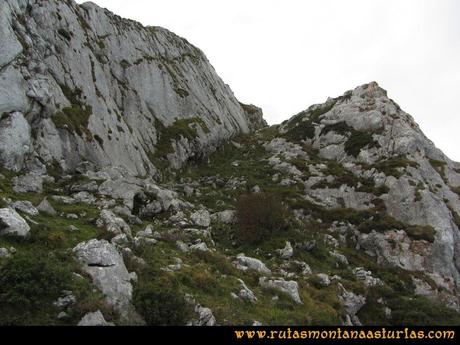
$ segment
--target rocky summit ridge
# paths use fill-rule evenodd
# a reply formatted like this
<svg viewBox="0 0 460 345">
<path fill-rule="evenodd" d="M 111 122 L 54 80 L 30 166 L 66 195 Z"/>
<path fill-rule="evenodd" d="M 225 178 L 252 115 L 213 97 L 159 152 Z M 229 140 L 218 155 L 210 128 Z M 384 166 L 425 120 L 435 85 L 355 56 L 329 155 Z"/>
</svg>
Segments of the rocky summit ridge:
<svg viewBox="0 0 460 345">
<path fill-rule="evenodd" d="M 148 27 L 119 17 L 91 3 L 78 5 L 72 1 L 4 0 L 0 12 L 0 248 L 0 324 L 104 325 L 155 324 L 224 325 L 229 324 L 458 324 L 460 320 L 460 164 L 449 159 L 424 135 L 413 118 L 398 106 L 375 81 L 313 106 L 277 126 L 267 127 L 260 108 L 239 102 L 199 49 L 164 28 Z"/>
</svg>

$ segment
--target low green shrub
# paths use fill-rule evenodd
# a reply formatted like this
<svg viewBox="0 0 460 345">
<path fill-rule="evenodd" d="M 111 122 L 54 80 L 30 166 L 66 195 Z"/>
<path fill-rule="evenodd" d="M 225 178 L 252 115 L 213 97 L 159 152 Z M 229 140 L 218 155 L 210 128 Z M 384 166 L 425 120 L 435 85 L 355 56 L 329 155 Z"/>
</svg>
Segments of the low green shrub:
<svg viewBox="0 0 460 345">
<path fill-rule="evenodd" d="M 154 281 L 146 282 L 140 282 L 134 291 L 133 298 L 133 302 L 137 311 L 141 314 L 148 325 L 162 326 L 175 325 L 185 325 L 191 315 L 191 308 L 187 303 L 176 282 L 170 279 L 165 278 L 161 278 Z"/>
<path fill-rule="evenodd" d="M 22 253 L 20 251 L 4 263 L 0 270 L 0 311 L 0 324 L 46 324 L 48 318 L 55 319 L 55 312 L 52 307 L 52 302 L 60 296 L 62 290 L 70 290 L 72 283 L 72 271 L 70 265 L 61 259 L 46 252 Z"/>
<path fill-rule="evenodd" d="M 250 194 L 245 194 L 240 196 L 237 202 L 235 230 L 236 239 L 241 243 L 250 244 L 257 244 L 274 235 L 282 233 L 287 229 L 286 218 L 286 211 L 284 207 L 276 197 L 262 193 L 254 193 Z"/>
<path fill-rule="evenodd" d="M 366 147 L 372 148 L 373 147 L 379 147 L 379 145 L 373 138 L 373 133 L 366 132 L 362 131 L 358 131 L 354 130 L 348 139 L 345 143 L 344 149 L 347 154 L 352 156 L 357 157 L 362 149 Z"/>
</svg>

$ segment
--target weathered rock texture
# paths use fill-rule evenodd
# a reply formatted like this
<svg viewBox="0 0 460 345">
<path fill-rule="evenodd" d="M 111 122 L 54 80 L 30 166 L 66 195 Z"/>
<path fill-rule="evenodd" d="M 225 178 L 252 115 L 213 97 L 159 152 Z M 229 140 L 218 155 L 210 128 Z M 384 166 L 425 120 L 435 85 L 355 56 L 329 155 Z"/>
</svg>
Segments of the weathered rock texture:
<svg viewBox="0 0 460 345">
<path fill-rule="evenodd" d="M 266 125 L 258 108 L 239 104 L 228 86 L 222 82 L 202 52 L 182 38 L 160 27 L 144 27 L 139 23 L 121 18 L 89 2 L 79 6 L 72 1 L 4 0 L 0 17 L 0 152 L 0 160 L 7 168 L 17 171 L 23 167 L 26 161 L 38 156 L 49 165 L 56 164 L 67 170 L 73 170 L 83 162 L 91 162 L 96 168 L 106 166 L 122 166 L 133 174 L 144 175 L 155 172 L 159 161 L 164 160 L 176 168 L 191 157 L 212 151 L 219 143 L 235 134 Z"/>
<path fill-rule="evenodd" d="M 295 116 L 282 126 L 280 131 L 286 140 L 309 146 L 324 163 L 310 166 L 308 180 L 304 181 L 306 198 L 330 209 L 347 208 L 375 213 L 387 217 L 378 228 L 374 216 L 365 226 L 366 212 L 362 213 L 360 228 L 356 233 L 358 246 L 377 259 L 380 264 L 387 264 L 413 271 L 424 271 L 441 286 L 457 296 L 460 283 L 460 203 L 458 194 L 460 183 L 460 164 L 449 159 L 426 137 L 412 117 L 401 109 L 394 101 L 388 98 L 387 92 L 373 82 L 347 92 L 341 97 L 329 98 L 326 103 L 313 106 Z M 295 148 L 287 149 L 286 142 L 275 138 L 266 148 L 274 152 L 280 152 L 285 156 Z M 332 176 L 329 161 L 339 162 L 340 174 Z M 399 222 L 388 222 L 388 215 Z M 362 186 L 368 182 L 372 187 Z"/>
<path fill-rule="evenodd" d="M 91 276 L 93 282 L 102 292 L 106 297 L 107 303 L 119 312 L 120 316 L 125 322 L 134 323 L 141 323 L 131 304 L 132 292 L 131 277 L 127 270 L 122 257 L 114 246 L 105 240 L 98 240 L 94 239 L 87 242 L 83 242 L 77 245 L 73 250 L 84 271 Z"/>
</svg>

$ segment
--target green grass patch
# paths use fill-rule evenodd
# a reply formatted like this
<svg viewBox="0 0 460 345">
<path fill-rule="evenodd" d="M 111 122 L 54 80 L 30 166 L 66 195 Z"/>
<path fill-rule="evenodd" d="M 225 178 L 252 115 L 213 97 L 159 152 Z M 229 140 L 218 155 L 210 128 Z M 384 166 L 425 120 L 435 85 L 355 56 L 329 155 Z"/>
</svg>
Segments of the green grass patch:
<svg viewBox="0 0 460 345">
<path fill-rule="evenodd" d="M 320 117 L 331 110 L 334 106 L 336 102 L 332 102 L 328 105 L 324 104 L 311 107 L 306 111 L 301 112 L 292 118 L 287 124 L 287 132 L 281 136 L 292 142 L 300 142 L 306 139 L 314 139 L 315 129 L 316 125 L 318 125 L 320 121 Z"/>
<path fill-rule="evenodd" d="M 446 174 L 445 167 L 447 163 L 443 161 L 431 159 L 429 161 L 431 165 L 438 173 L 447 184 L 448 180 Z"/>
<path fill-rule="evenodd" d="M 202 119 L 196 117 L 192 118 L 182 119 L 177 119 L 168 127 L 164 126 L 160 121 L 156 121 L 155 126 L 157 131 L 158 139 L 156 146 L 156 150 L 152 157 L 154 163 L 159 160 L 167 160 L 167 155 L 175 152 L 171 142 L 179 140 L 183 137 L 191 141 L 196 139 L 198 135 L 197 129 L 200 128 L 206 133 L 210 133 L 209 129 Z"/>
<path fill-rule="evenodd" d="M 84 133 L 87 140 L 91 140 L 94 138 L 88 128 L 89 117 L 92 115 L 92 107 L 81 102 L 82 91 L 76 87 L 74 91 L 65 85 L 60 85 L 62 91 L 71 104 L 71 105 L 52 115 L 51 119 L 57 128 L 65 129 L 71 132 L 75 132 L 82 137 Z"/>
<path fill-rule="evenodd" d="M 368 165 L 361 163 L 362 166 L 367 170 L 374 168 L 380 172 L 384 173 L 387 176 L 393 176 L 399 178 L 404 174 L 404 170 L 408 167 L 418 168 L 419 164 L 411 160 L 404 156 L 399 156 L 392 158 L 381 160 L 372 165 Z"/>
</svg>

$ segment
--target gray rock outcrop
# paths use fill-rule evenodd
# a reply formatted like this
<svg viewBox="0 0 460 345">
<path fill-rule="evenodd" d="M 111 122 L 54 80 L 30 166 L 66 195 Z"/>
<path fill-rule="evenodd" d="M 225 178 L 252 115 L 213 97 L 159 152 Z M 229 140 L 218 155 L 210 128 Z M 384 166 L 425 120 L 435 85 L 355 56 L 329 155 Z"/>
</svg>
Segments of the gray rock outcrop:
<svg viewBox="0 0 460 345">
<path fill-rule="evenodd" d="M 30 201 L 15 201 L 17 202 L 13 202 L 10 206 L 16 210 L 24 213 L 31 216 L 35 216 L 39 214 L 39 212 L 33 205 Z"/>
<path fill-rule="evenodd" d="M 271 274 L 271 270 L 267 268 L 265 264 L 261 261 L 259 259 L 248 257 L 241 253 L 241 254 L 237 255 L 236 259 L 234 263 L 237 268 L 244 271 L 249 269 L 257 272 L 263 274 Z"/>
<path fill-rule="evenodd" d="M 359 246 L 369 254 L 377 257 L 377 261 L 410 270 L 426 272 L 440 286 L 447 289 L 455 296 L 460 285 L 460 203 L 457 193 L 460 182 L 459 164 L 450 160 L 426 137 L 412 117 L 400 108 L 377 83 L 373 82 L 358 87 L 337 98 L 330 98 L 323 104 L 317 104 L 298 114 L 279 127 L 282 139 L 274 138 L 266 148 L 287 157 L 298 154 L 300 143 L 318 151 L 318 158 L 337 162 L 341 170 L 332 174 L 326 163 L 308 167 L 311 175 L 305 182 L 305 198 L 328 209 L 347 208 L 358 210 L 378 210 L 374 202 L 380 202 L 380 211 L 406 225 L 406 229 L 389 226 L 385 231 L 373 231 L 371 224 L 365 233 L 357 234 Z M 280 167 L 291 163 L 278 161 L 273 156 L 273 165 Z M 290 171 L 301 178 L 302 172 L 294 170 L 291 165 Z M 411 235 L 406 230 L 410 225 L 415 230 Z M 293 144 L 286 144 L 286 139 Z M 346 182 L 344 176 L 350 177 Z M 363 182 L 369 184 L 365 188 Z"/>
<path fill-rule="evenodd" d="M 107 322 L 104 317 L 100 310 L 95 311 L 97 312 L 92 312 L 85 314 L 81 320 L 79 321 L 78 326 L 114 326 L 114 324 L 110 322 Z"/>
<path fill-rule="evenodd" d="M 303 304 L 300 298 L 298 288 L 298 283 L 295 281 L 287 281 L 281 278 L 279 279 L 269 279 L 266 277 L 260 277 L 259 280 L 259 284 L 262 288 L 269 289 L 274 289 L 288 295 L 295 303 L 299 304 Z"/>
<path fill-rule="evenodd" d="M 198 315 L 198 320 L 195 321 L 191 324 L 194 326 L 216 326 L 216 320 L 210 308 L 204 307 L 199 304 L 195 306 L 195 311 Z"/>
<path fill-rule="evenodd" d="M 0 208 L 0 236 L 5 235 L 13 235 L 17 236 L 24 237 L 28 235 L 30 230 L 30 227 L 24 219 L 14 210 L 10 208 Z"/>
<path fill-rule="evenodd" d="M 72 1 L 40 1 L 4 0 L 1 13 L 0 84 L 0 114 L 4 114 L 0 120 L 0 162 L 11 170 L 18 171 L 29 157 L 37 154 L 48 164 L 57 161 L 64 170 L 75 170 L 80 163 L 90 162 L 99 168 L 109 166 L 122 166 L 132 174 L 139 175 L 157 172 L 160 159 L 176 169 L 190 157 L 206 154 L 214 150 L 220 142 L 236 134 L 265 126 L 260 109 L 240 104 L 228 86 L 222 82 L 202 52 L 187 41 L 160 27 L 145 27 L 134 21 L 123 19 L 90 2 L 79 5 Z"/>
<path fill-rule="evenodd" d="M 57 215 L 57 212 L 47 200 L 45 197 L 37 207 L 37 209 L 38 211 L 48 215 L 50 216 L 54 216 Z"/>
<path fill-rule="evenodd" d="M 102 210 L 100 214 L 100 218 L 96 221 L 98 227 L 102 227 L 108 232 L 113 234 L 118 235 L 123 233 L 131 237 L 131 228 L 122 218 L 117 216 L 112 212 L 108 210 Z"/>
<path fill-rule="evenodd" d="M 78 244 L 73 250 L 77 259 L 81 264 L 84 271 L 91 276 L 93 282 L 101 291 L 106 297 L 107 303 L 113 307 L 120 313 L 120 317 L 127 321 L 135 322 L 137 317 L 131 304 L 132 294 L 131 276 L 126 268 L 122 257 L 117 250 L 115 246 L 104 240 L 93 239 L 89 241 Z"/>
</svg>

